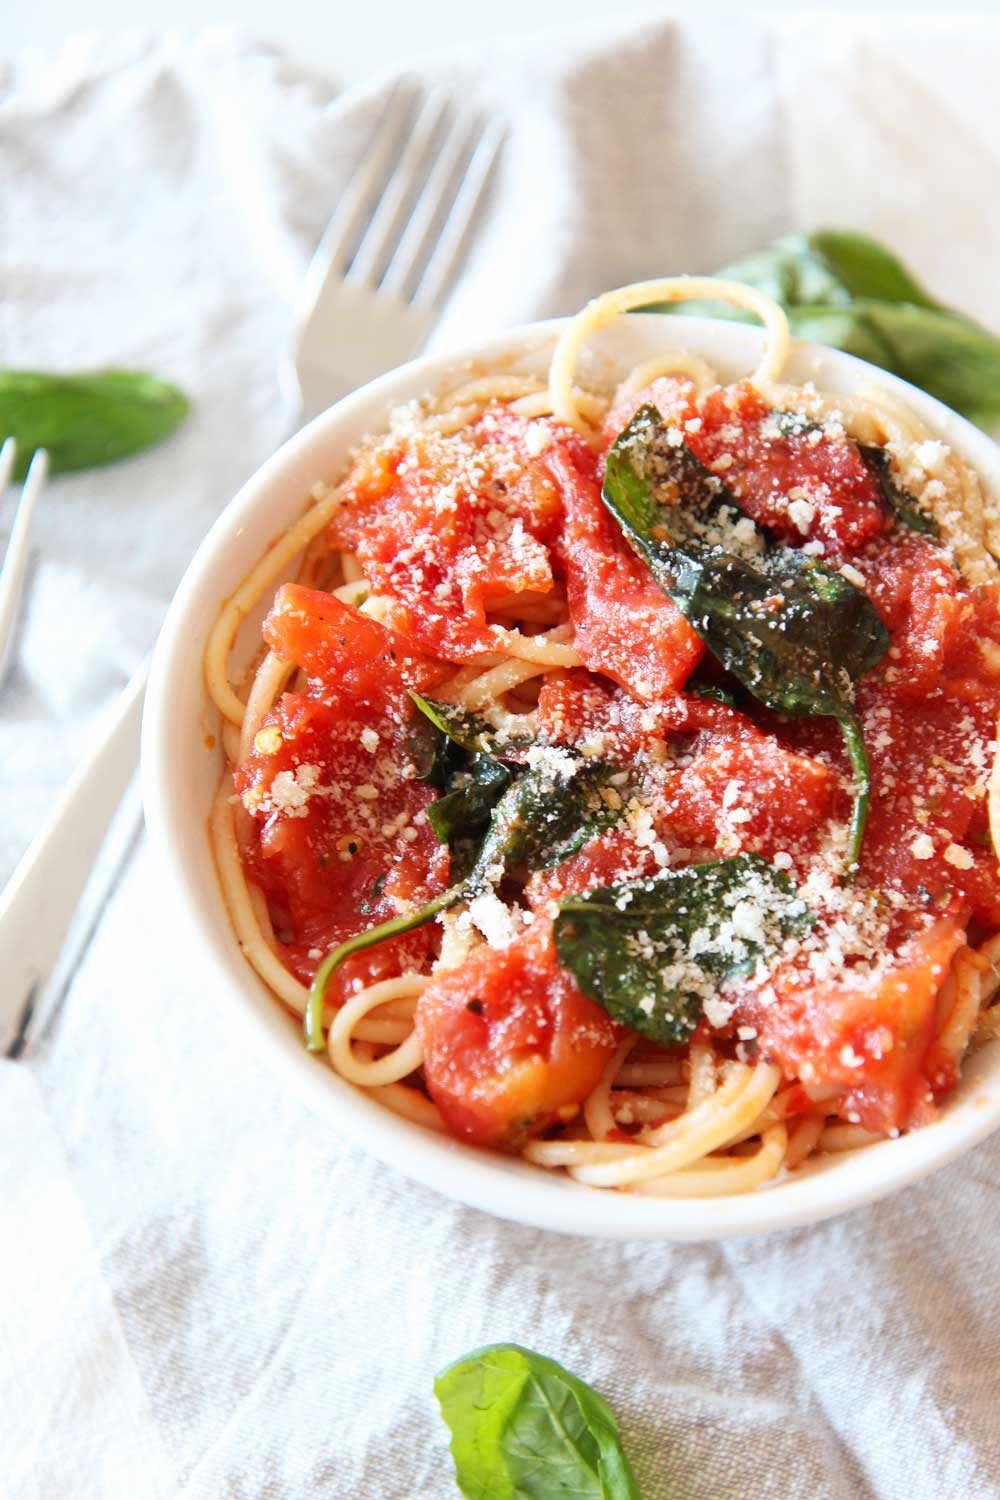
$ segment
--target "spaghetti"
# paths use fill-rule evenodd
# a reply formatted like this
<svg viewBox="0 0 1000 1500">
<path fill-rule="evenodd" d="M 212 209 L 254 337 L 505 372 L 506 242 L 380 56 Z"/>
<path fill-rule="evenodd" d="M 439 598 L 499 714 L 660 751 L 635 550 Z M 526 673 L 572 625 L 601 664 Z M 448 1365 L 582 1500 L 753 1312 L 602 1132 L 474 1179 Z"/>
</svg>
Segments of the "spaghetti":
<svg viewBox="0 0 1000 1500">
<path fill-rule="evenodd" d="M 930 1120 L 976 1041 L 1000 1034 L 1000 878 L 989 831 L 1000 835 L 1000 774 L 994 766 L 1000 671 L 996 512 L 973 471 L 883 390 L 847 398 L 779 383 L 790 345 L 783 312 L 767 296 L 735 284 L 680 277 L 625 287 L 596 299 L 563 329 L 545 383 L 523 375 L 487 374 L 396 416 L 389 432 L 364 444 L 336 487 L 322 486 L 226 603 L 208 640 L 204 670 L 230 760 L 209 823 L 221 886 L 243 954 L 280 1002 L 306 1021 L 337 1073 L 415 1123 L 511 1151 L 591 1186 L 671 1197 L 750 1192 L 823 1153 L 850 1149 Z M 857 865 L 844 873 L 852 778 L 831 718 L 780 715 L 742 690 L 600 505 L 606 453 L 639 410 L 659 412 L 671 445 L 736 501 L 738 521 L 849 580 L 877 609 L 889 648 L 851 698 L 871 759 L 871 807 Z M 633 1026 L 554 944 L 555 922 L 573 896 L 613 889 L 644 900 L 666 873 L 749 860 L 795 886 L 811 925 L 775 934 L 761 918 L 759 885 L 724 912 L 729 951 L 758 956 L 713 987 L 689 976 L 708 929 L 695 931 L 682 956 L 691 1025 L 667 1042 L 633 1008 Z M 702 358 L 673 350 L 637 366 L 609 393 L 585 389 L 576 367 L 588 337 L 623 311 L 705 296 L 754 312 L 766 326 L 764 353 L 751 379 L 725 387 Z M 240 624 L 270 602 L 262 644 L 246 674 L 229 675 Z M 541 800 L 514 822 L 516 858 L 496 838 L 505 798 L 534 778 Z M 572 778 L 590 778 L 569 836 L 559 845 Z M 620 950 L 641 967 L 651 940 L 643 929 Z"/>
</svg>

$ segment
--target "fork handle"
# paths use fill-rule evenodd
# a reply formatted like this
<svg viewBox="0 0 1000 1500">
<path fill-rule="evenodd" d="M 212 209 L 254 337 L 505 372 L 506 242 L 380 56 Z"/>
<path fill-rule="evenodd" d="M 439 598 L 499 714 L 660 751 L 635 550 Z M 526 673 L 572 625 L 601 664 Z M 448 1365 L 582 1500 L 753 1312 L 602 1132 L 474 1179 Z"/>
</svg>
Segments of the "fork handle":
<svg viewBox="0 0 1000 1500">
<path fill-rule="evenodd" d="M 30 530 L 34 510 L 45 484 L 48 470 L 48 455 L 44 449 L 36 451 L 23 486 L 0 573 L 0 680 L 4 676 L 9 661 L 18 608 L 28 561 Z"/>
</svg>

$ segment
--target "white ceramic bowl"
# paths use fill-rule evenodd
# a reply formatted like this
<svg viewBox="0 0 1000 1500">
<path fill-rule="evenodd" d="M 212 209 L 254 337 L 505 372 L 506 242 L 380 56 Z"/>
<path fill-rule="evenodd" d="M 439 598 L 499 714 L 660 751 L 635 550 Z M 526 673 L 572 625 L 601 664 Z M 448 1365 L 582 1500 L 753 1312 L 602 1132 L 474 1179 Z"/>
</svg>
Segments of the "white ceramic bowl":
<svg viewBox="0 0 1000 1500">
<path fill-rule="evenodd" d="M 159 639 L 146 701 L 142 754 L 145 803 L 149 828 L 196 940 L 205 993 L 256 1039 L 281 1080 L 335 1129 L 413 1178 L 451 1197 L 503 1217 L 555 1231 L 616 1239 L 709 1240 L 805 1224 L 871 1201 L 948 1163 L 1000 1126 L 1000 1045 L 993 1043 L 976 1053 L 936 1123 L 903 1137 L 816 1162 L 748 1196 L 672 1201 L 591 1189 L 527 1163 L 481 1151 L 404 1121 L 343 1080 L 304 1049 L 298 1026 L 272 997 L 241 955 L 220 896 L 205 823 L 222 768 L 220 750 L 206 747 L 219 724 L 204 687 L 200 665 L 205 639 L 221 605 L 278 532 L 298 514 L 313 483 L 338 477 L 350 451 L 364 435 L 383 430 L 390 408 L 455 380 L 464 362 L 543 375 L 560 322 L 524 327 L 459 355 L 418 360 L 373 382 L 328 410 L 286 443 L 233 498 L 205 539 L 177 591 Z M 610 376 L 667 347 L 704 354 L 727 379 L 747 373 L 758 361 L 763 334 L 749 325 L 693 318 L 635 315 L 617 321 L 592 341 L 589 374 Z M 925 394 L 851 357 L 815 345 L 796 345 L 788 376 L 847 394 L 874 380 L 896 391 L 1000 492 L 1000 451 L 982 433 Z"/>
</svg>

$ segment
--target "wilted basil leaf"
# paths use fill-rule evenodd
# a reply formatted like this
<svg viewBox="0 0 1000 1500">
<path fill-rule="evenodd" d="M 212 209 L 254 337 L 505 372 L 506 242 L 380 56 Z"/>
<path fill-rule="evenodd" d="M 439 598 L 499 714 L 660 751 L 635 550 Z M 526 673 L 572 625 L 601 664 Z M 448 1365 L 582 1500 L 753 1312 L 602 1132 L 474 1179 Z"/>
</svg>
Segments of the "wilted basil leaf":
<svg viewBox="0 0 1000 1500">
<path fill-rule="evenodd" d="M 532 872 L 561 862 L 575 852 L 596 833 L 612 825 L 621 815 L 622 800 L 619 795 L 605 797 L 614 768 L 565 750 L 549 750 L 541 761 L 510 783 L 491 809 L 488 823 L 470 830 L 469 848 L 459 847 L 459 879 L 417 912 L 393 918 L 340 944 L 321 962 L 312 983 L 304 1021 L 305 1036 L 309 1050 L 323 1051 L 322 1011 L 330 977 L 347 958 L 389 938 L 418 929 L 461 900 L 470 899 L 514 873 L 526 879 Z M 463 804 L 460 799 L 453 802 L 447 815 L 450 832 L 457 832 L 459 811 L 471 808 L 472 799 Z M 478 792 L 487 800 L 497 785 L 483 783 Z"/>
<path fill-rule="evenodd" d="M 602 761 L 580 757 L 570 750 L 548 750 L 548 759 L 530 768 L 506 791 L 498 803 L 467 884 L 476 889 L 515 871 L 525 877 L 534 871 L 561 863 L 582 847 L 595 834 L 612 826 L 621 817 L 622 799 L 609 784 L 615 768 Z"/>
<path fill-rule="evenodd" d="M 646 551 L 645 538 L 652 544 L 650 552 L 659 555 L 674 547 L 695 544 L 705 547 L 726 545 L 751 555 L 762 551 L 767 542 L 763 531 L 741 509 L 723 481 L 704 466 L 676 430 L 670 428 L 654 405 L 646 404 L 637 411 L 608 452 L 603 496 L 620 522 Z M 653 565 L 652 554 L 646 558 Z"/>
<path fill-rule="evenodd" d="M 438 731 L 464 750 L 474 753 L 487 753 L 498 759 L 519 758 L 515 753 L 531 743 L 530 739 L 520 736 L 510 736 L 494 727 L 486 718 L 455 705 L 429 698 L 410 689 L 409 697 L 422 714 Z"/>
<path fill-rule="evenodd" d="M 444 794 L 427 808 L 428 819 L 438 840 L 452 848 L 452 877 L 461 880 L 471 867 L 496 805 L 511 784 L 511 772 L 498 761 L 486 754 L 474 754 L 467 757 L 463 766 L 451 774 Z"/>
<path fill-rule="evenodd" d="M 771 958 L 785 938 L 806 932 L 815 919 L 787 876 L 754 854 L 670 870 L 646 879 L 604 888 L 562 899 L 554 925 L 555 946 L 561 963 L 572 972 L 581 990 L 605 1009 L 613 1019 L 658 1042 L 672 1045 L 687 1040 L 696 1028 L 705 1000 L 718 992 L 719 985 L 753 975 L 760 960 Z"/>
<path fill-rule="evenodd" d="M 878 481 L 882 495 L 898 521 L 903 525 L 916 532 L 937 537 L 940 533 L 940 529 L 934 517 L 925 511 L 913 495 L 894 478 L 888 453 L 878 447 L 858 444 L 859 450 Z"/>
<path fill-rule="evenodd" d="M 767 536 L 748 516 L 729 528 L 727 546 L 702 544 L 697 538 L 704 533 L 704 497 L 696 497 L 694 540 L 662 540 L 663 530 L 684 533 L 681 518 L 659 504 L 650 478 L 656 467 L 642 455 L 650 447 L 663 454 L 665 424 L 653 408 L 643 408 L 619 437 L 609 455 L 603 493 L 604 502 L 661 587 L 668 594 L 716 658 L 753 696 L 775 711 L 801 717 L 832 716 L 839 721 L 855 775 L 855 800 L 849 837 L 848 866 L 857 863 L 870 795 L 870 772 L 860 724 L 852 706 L 857 683 L 881 660 L 889 646 L 889 636 L 868 596 L 838 572 L 801 551 L 781 546 L 767 551 Z"/>
</svg>

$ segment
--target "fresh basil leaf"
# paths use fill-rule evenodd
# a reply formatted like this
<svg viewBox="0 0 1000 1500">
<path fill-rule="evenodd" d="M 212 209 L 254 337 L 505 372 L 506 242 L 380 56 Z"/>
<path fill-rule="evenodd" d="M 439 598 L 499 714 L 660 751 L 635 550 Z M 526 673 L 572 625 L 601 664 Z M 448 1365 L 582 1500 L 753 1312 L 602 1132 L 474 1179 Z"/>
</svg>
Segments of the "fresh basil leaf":
<svg viewBox="0 0 1000 1500">
<path fill-rule="evenodd" d="M 929 309 L 937 306 L 897 257 L 866 234 L 856 234 L 848 229 L 818 229 L 812 234 L 788 234 L 757 256 L 757 264 L 768 258 L 783 269 L 790 303 L 800 306 L 822 303 L 850 303 L 861 297 L 872 297 L 879 302 L 909 302 Z M 725 275 L 734 275 L 740 269 L 753 269 L 753 258 L 736 263 Z"/>
<path fill-rule="evenodd" d="M 877 479 L 883 497 L 899 523 L 918 533 L 939 537 L 940 529 L 934 517 L 924 509 L 912 494 L 896 480 L 892 472 L 889 455 L 882 449 L 874 446 L 857 444 L 859 451 Z"/>
<path fill-rule="evenodd" d="M 898 373 L 891 349 L 869 322 L 862 308 L 857 305 L 848 307 L 790 307 L 785 309 L 791 334 L 795 339 L 827 345 L 893 373 Z"/>
<path fill-rule="evenodd" d="M 418 911 L 389 920 L 344 942 L 328 954 L 314 975 L 303 1023 L 308 1050 L 323 1051 L 322 1016 L 326 990 L 333 974 L 346 959 L 389 938 L 418 929 L 461 900 L 470 899 L 515 872 L 525 878 L 534 871 L 557 864 L 575 852 L 596 833 L 612 825 L 621 816 L 622 798 L 608 784 L 614 768 L 566 750 L 552 749 L 508 786 L 494 806 L 479 846 L 459 851 L 462 874 L 456 882 Z"/>
<path fill-rule="evenodd" d="M 35 449 L 46 448 L 52 473 L 96 467 L 118 461 L 166 438 L 190 410 L 187 398 L 175 387 L 144 372 L 112 370 L 83 374 L 50 374 L 28 371 L 0 371 L 0 437 L 14 437 L 19 452 L 14 476 L 23 480 Z"/>
<path fill-rule="evenodd" d="M 981 426 L 990 428 L 1000 421 L 1000 340 L 968 317 L 935 301 L 891 252 L 865 235 L 844 231 L 822 230 L 783 237 L 761 250 L 719 269 L 718 275 L 757 287 L 783 305 L 793 336 L 838 348 L 887 370 L 916 385 Z M 702 302 L 654 304 L 648 310 L 686 314 L 691 313 L 754 322 L 754 315 L 724 303 Z"/>
<path fill-rule="evenodd" d="M 787 876 L 756 855 L 746 854 L 729 859 L 665 871 L 645 879 L 595 890 L 563 899 L 554 922 L 555 947 L 561 963 L 572 972 L 581 990 L 619 1022 L 662 1044 L 686 1042 L 697 1026 L 705 1000 L 719 992 L 719 986 L 752 976 L 761 961 L 773 957 L 787 937 L 803 935 L 815 919 Z"/>
<path fill-rule="evenodd" d="M 848 866 L 856 866 L 870 798 L 870 772 L 860 724 L 853 708 L 854 688 L 888 651 L 889 637 L 868 596 L 839 573 L 801 551 L 785 547 L 763 552 L 767 535 L 747 517 L 728 529 L 727 546 L 703 545 L 697 538 L 705 532 L 702 499 L 697 498 L 693 539 L 674 544 L 662 538 L 661 513 L 650 477 L 654 465 L 641 459 L 645 445 L 659 446 L 663 427 L 643 408 L 620 436 L 610 451 L 602 499 L 663 590 L 673 600 L 714 656 L 753 696 L 775 711 L 801 717 L 832 716 L 840 723 L 855 777 L 855 798 L 849 834 Z M 670 511 L 669 528 L 684 530 Z"/>
<path fill-rule="evenodd" d="M 435 1393 L 450 1433 L 457 1483 L 465 1500 L 568 1500 L 640 1500 L 638 1488 L 623 1449 L 617 1423 L 607 1404 L 591 1387 L 550 1358 L 514 1344 L 497 1344 L 473 1351 L 444 1369 L 435 1379 Z"/>
<path fill-rule="evenodd" d="M 830 277 L 846 299 L 872 299 L 893 303 L 909 303 L 930 308 L 938 307 L 894 254 L 869 236 L 852 231 L 820 230 L 808 235 L 790 236 L 784 243 L 797 254 L 801 265 L 817 268 Z M 813 295 L 800 301 L 827 301 L 832 299 Z"/>
<path fill-rule="evenodd" d="M 756 287 L 787 308 L 820 308 L 826 310 L 845 309 L 861 299 L 892 304 L 905 303 L 924 308 L 945 310 L 929 296 L 893 253 L 868 236 L 847 231 L 821 230 L 808 234 L 799 233 L 781 237 L 764 248 L 721 267 L 715 274 Z M 753 316 L 728 304 L 656 304 L 658 309 L 684 312 L 689 307 L 711 306 L 714 314 L 751 321 Z M 724 313 L 714 311 L 724 306 Z"/>
<path fill-rule="evenodd" d="M 931 308 L 867 301 L 858 305 L 868 326 L 885 343 L 892 356 L 888 368 L 984 428 L 1000 422 L 1000 339 L 958 313 Z"/>
</svg>

